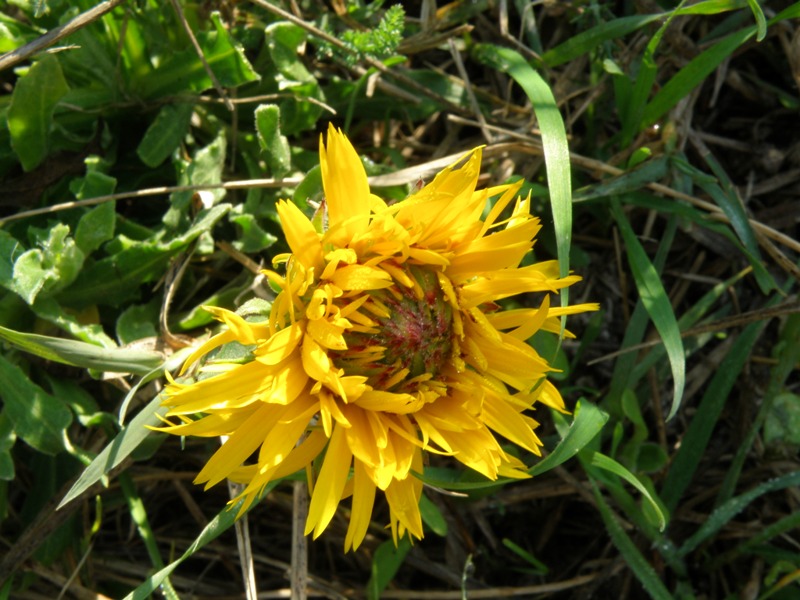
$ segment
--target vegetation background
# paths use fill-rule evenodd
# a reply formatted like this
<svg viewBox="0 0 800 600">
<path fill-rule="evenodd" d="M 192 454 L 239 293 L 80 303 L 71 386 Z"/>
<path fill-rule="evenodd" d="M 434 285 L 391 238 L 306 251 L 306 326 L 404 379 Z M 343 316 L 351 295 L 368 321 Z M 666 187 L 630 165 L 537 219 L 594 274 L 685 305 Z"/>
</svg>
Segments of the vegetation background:
<svg viewBox="0 0 800 600">
<path fill-rule="evenodd" d="M 203 598 L 284 597 L 305 571 L 292 552 L 292 485 L 278 485 L 247 517 L 247 534 L 233 527 L 224 486 L 204 492 L 190 483 L 216 442 L 181 441 L 149 433 L 164 371 L 178 365 L 185 345 L 213 325 L 201 304 L 237 307 L 266 290 L 257 270 L 286 248 L 274 211 L 277 198 L 290 198 L 305 209 L 321 196 L 317 151 L 319 135 L 331 120 L 351 137 L 381 196 L 399 198 L 466 149 L 485 144 L 484 185 L 523 177 L 546 227 L 534 250 L 585 277 L 571 292 L 573 301 L 600 301 L 603 311 L 568 323 L 579 339 L 558 345 L 533 340 L 563 371 L 555 377 L 574 415 L 537 414 L 550 452 L 525 483 L 491 483 L 444 465 L 428 474 L 424 541 L 395 549 L 378 519 L 358 552 L 342 554 L 346 511 L 308 549 L 309 596 L 330 598 L 800 598 L 800 378 L 800 305 L 797 300 L 800 212 L 800 2 L 746 0 L 494 1 L 307 1 L 11 0 L 0 5 L 0 398 L 0 598 Z"/>
</svg>

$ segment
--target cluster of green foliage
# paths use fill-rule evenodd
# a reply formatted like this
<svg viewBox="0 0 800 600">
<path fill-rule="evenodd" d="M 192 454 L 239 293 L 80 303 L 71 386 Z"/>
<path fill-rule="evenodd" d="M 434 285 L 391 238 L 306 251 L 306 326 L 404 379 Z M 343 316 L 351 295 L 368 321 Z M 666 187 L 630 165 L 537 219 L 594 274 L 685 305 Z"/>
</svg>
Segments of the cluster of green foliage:
<svg viewBox="0 0 800 600">
<path fill-rule="evenodd" d="M 740 54 L 753 55 L 800 16 L 800 4 L 727 0 L 655 5 L 652 11 L 614 14 L 606 2 L 580 1 L 557 9 L 559 36 L 544 35 L 530 18 L 530 2 L 507 3 L 523 36 L 513 44 L 486 26 L 498 9 L 492 1 L 455 2 L 441 8 L 433 31 L 397 4 L 351 2 L 345 19 L 315 2 L 299 2 L 307 28 L 271 9 L 272 2 L 179 3 L 139 0 L 126 2 L 0 73 L 0 281 L 0 532 L 0 598 L 53 587 L 42 571 L 58 571 L 67 590 L 71 574 L 98 593 L 143 598 L 159 588 L 172 598 L 180 595 L 172 575 L 232 526 L 236 511 L 220 510 L 191 543 L 168 549 L 158 537 L 135 468 L 156 461 L 163 438 L 146 428 L 158 424 L 157 382 L 186 355 L 165 343 L 213 326 L 202 305 L 234 307 L 253 297 L 259 275 L 238 264 L 245 255 L 265 264 L 285 249 L 275 208 L 278 198 L 290 198 L 305 210 L 321 193 L 317 154 L 318 134 L 331 119 L 355 136 L 374 130 L 413 129 L 449 115 L 491 125 L 502 139 L 540 142 L 541 165 L 526 182 L 552 231 L 542 242 L 563 269 L 589 273 L 594 252 L 584 238 L 572 244 L 573 223 L 585 224 L 596 238 L 618 237 L 632 291 L 587 323 L 581 343 L 564 348 L 534 341 L 561 369 L 565 395 L 578 400 L 572 416 L 555 415 L 548 456 L 530 469 L 537 478 L 566 466 L 587 485 L 585 497 L 628 570 L 651 598 L 687 598 L 710 592 L 699 572 L 722 573 L 755 561 L 764 566 L 759 597 L 788 598 L 797 593 L 800 552 L 787 542 L 800 519 L 791 507 L 748 536 L 728 543 L 722 535 L 738 516 L 768 497 L 799 486 L 800 398 L 790 379 L 800 360 L 800 320 L 795 309 L 777 323 L 768 321 L 796 291 L 797 256 L 774 247 L 778 238 L 749 216 L 723 163 L 710 152 L 690 152 L 680 134 L 684 110 L 717 70 Z M 706 502 L 704 522 L 690 531 L 677 517 L 713 453 L 713 442 L 754 351 L 767 338 L 771 355 L 759 404 Z M 96 6 L 94 0 L 14 0 L 0 10 L 0 54 L 17 51 Z M 149 560 L 135 586 L 89 571 L 105 522 L 124 507 Z M 693 287 L 690 301 L 676 302 L 666 282 L 689 232 L 722 239 L 732 255 L 707 288 Z M 366 594 L 376 598 L 391 583 L 412 548 L 383 538 L 367 551 Z M 510 482 L 488 482 L 459 469 L 427 468 L 426 483 L 478 499 Z M 509 558 L 530 581 L 551 582 L 553 562 L 531 552 L 532 543 L 503 531 Z M 800 100 L 783 61 L 765 49 L 759 59 L 787 78 L 753 84 L 786 110 L 797 111 Z M 389 136 L 374 152 L 359 143 L 369 174 L 379 175 L 409 166 Z M 684 399 L 692 367 L 713 353 L 716 367 L 686 420 Z M 692 23 L 692 55 L 672 70 L 663 60 L 677 23 Z M 594 343 L 610 336 L 620 354 L 607 374 L 582 366 Z M 760 443 L 794 467 L 744 478 L 748 462 Z M 565 72 L 599 91 L 582 106 L 572 107 L 556 84 Z M 450 51 L 454 41 L 477 85 L 432 64 Z M 756 317 L 736 332 L 715 326 L 737 308 L 728 298 L 741 297 Z M 426 497 L 422 509 L 431 537 L 452 535 L 439 505 Z M 641 214 L 659 222 L 655 241 L 640 236 Z M 386 197 L 404 197 L 413 181 L 380 190 Z M 660 342 L 638 353 L 652 329 Z M 418 61 L 414 43 L 433 55 Z M 532 113 L 541 136 L 529 136 Z M 669 391 L 663 406 L 652 390 Z M 668 422 L 670 443 L 658 438 Z M 606 292 L 595 286 L 589 301 Z M 379 75 L 385 86 L 367 84 Z"/>
</svg>

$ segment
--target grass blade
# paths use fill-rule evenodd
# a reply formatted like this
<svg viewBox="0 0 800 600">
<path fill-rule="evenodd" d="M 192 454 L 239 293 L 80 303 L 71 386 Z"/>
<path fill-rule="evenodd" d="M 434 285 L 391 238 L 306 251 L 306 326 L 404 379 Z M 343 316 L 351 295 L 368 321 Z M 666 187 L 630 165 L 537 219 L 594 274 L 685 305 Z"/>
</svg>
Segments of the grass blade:
<svg viewBox="0 0 800 600">
<path fill-rule="evenodd" d="M 666 520 L 661 508 L 647 489 L 630 471 L 617 461 L 599 452 L 592 452 L 591 456 L 588 462 L 590 466 L 602 469 L 614 474 L 626 481 L 639 491 L 651 506 L 658 520 L 658 525 L 659 531 L 663 531 L 666 525 Z"/>
<path fill-rule="evenodd" d="M 763 331 L 766 322 L 758 322 L 748 326 L 738 338 L 716 371 L 698 406 L 697 412 L 691 421 L 662 487 L 661 497 L 670 512 L 675 510 L 681 497 L 693 477 L 699 462 L 704 455 L 705 450 L 731 391 L 757 340 Z"/>
<path fill-rule="evenodd" d="M 796 471 L 768 481 L 738 496 L 731 498 L 715 510 L 697 532 L 688 539 L 679 550 L 679 556 L 685 556 L 716 533 L 738 514 L 757 498 L 767 493 L 800 485 L 800 471 Z"/>
<path fill-rule="evenodd" d="M 545 161 L 557 246 L 557 250 L 561 277 L 567 276 L 569 270 L 569 252 L 572 234 L 572 196 L 569 151 L 565 126 L 551 89 L 539 73 L 532 68 L 519 53 L 513 50 L 482 43 L 476 50 L 478 60 L 500 71 L 505 72 L 517 82 L 531 101 L 541 132 Z M 561 292 L 562 307 L 566 305 L 568 298 L 567 289 Z"/>
<path fill-rule="evenodd" d="M 617 200 L 612 200 L 612 214 L 617 222 L 624 239 L 628 254 L 628 261 L 642 301 L 658 332 L 661 337 L 668 355 L 674 382 L 674 391 L 672 405 L 667 419 L 672 419 L 679 407 L 685 385 L 685 362 L 684 349 L 679 327 L 671 305 L 658 273 L 634 233 Z"/>
<path fill-rule="evenodd" d="M 574 36 L 542 55 L 542 61 L 550 68 L 560 65 L 592 51 L 603 42 L 620 38 L 649 24 L 663 18 L 664 14 L 651 14 L 647 15 L 636 15 L 624 17 L 600 24 L 586 31 Z"/>
<path fill-rule="evenodd" d="M 153 433 L 147 426 L 155 426 L 161 424 L 158 415 L 164 415 L 167 409 L 160 407 L 161 397 L 157 396 L 141 410 L 98 455 L 84 471 L 60 503 L 59 508 L 67 504 L 103 477 L 134 451 L 147 437 Z"/>
<path fill-rule="evenodd" d="M 607 531 L 614 545 L 621 553 L 628 566 L 653 600 L 672 600 L 673 596 L 666 588 L 653 568 L 642 555 L 636 546 L 620 525 L 612 511 L 602 496 L 596 484 L 592 482 L 594 494 L 599 510 Z"/>
</svg>

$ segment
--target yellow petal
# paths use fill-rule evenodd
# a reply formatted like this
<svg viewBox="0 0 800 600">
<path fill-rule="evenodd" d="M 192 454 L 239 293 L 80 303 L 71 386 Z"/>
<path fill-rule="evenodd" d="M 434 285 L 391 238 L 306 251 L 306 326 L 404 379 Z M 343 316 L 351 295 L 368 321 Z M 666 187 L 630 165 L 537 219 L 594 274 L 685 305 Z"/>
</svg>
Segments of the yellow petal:
<svg viewBox="0 0 800 600">
<path fill-rule="evenodd" d="M 344 546 L 345 553 L 351 548 L 354 550 L 361 544 L 367 532 L 371 518 L 374 503 L 376 488 L 366 472 L 362 463 L 356 459 L 354 463 L 353 486 L 353 496 L 350 522 L 347 531 Z"/>
<path fill-rule="evenodd" d="M 347 444 L 344 428 L 336 425 L 333 430 L 323 463 L 311 497 L 305 531 L 306 536 L 313 531 L 313 538 L 316 539 L 328 525 L 333 517 L 343 493 L 348 477 L 352 460 L 352 454 Z"/>
<path fill-rule="evenodd" d="M 318 271 L 323 265 L 323 255 L 320 235 L 315 229 L 312 223 L 295 204 L 282 200 L 277 203 L 277 210 L 286 240 L 294 256 L 298 260 L 308 269 L 313 268 Z"/>
<path fill-rule="evenodd" d="M 334 350 L 347 350 L 347 345 L 343 336 L 344 328 L 334 325 L 325 318 L 309 321 L 306 329 L 308 334 L 319 344 L 326 348 Z"/>
<path fill-rule="evenodd" d="M 326 202 L 328 207 L 329 230 L 341 235 L 341 239 L 348 241 L 366 229 L 369 221 L 370 207 L 372 201 L 365 170 L 357 153 L 345 135 L 330 123 L 327 134 L 327 146 L 320 141 L 320 165 Z"/>
<path fill-rule="evenodd" d="M 256 349 L 254 353 L 258 362 L 268 365 L 277 365 L 288 357 L 294 352 L 303 336 L 303 328 L 302 323 L 296 322 L 288 327 L 279 331 Z"/>
<path fill-rule="evenodd" d="M 278 405 L 264 404 L 233 432 L 226 442 L 215 453 L 196 477 L 195 482 L 200 483 L 206 482 L 206 489 L 216 484 L 241 465 L 257 448 L 275 425 L 280 415 L 286 408 Z"/>
<path fill-rule="evenodd" d="M 354 264 L 337 269 L 333 275 L 332 280 L 336 286 L 345 291 L 362 291 L 386 288 L 392 286 L 392 277 L 385 271 L 381 269 L 364 265 Z"/>
<path fill-rule="evenodd" d="M 516 411 L 504 399 L 490 395 L 484 403 L 483 419 L 487 426 L 517 445 L 537 455 L 541 454 L 540 448 L 542 444 L 538 437 L 534 434 L 533 429 L 535 422 Z"/>
</svg>

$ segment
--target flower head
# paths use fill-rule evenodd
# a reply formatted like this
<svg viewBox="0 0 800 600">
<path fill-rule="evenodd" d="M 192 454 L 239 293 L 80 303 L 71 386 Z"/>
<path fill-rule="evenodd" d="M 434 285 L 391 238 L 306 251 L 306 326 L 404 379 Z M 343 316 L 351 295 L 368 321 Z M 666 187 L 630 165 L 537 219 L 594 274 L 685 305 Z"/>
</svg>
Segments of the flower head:
<svg viewBox="0 0 800 600">
<path fill-rule="evenodd" d="M 357 548 L 367 532 L 377 491 L 382 490 L 390 510 L 390 527 L 395 541 L 407 532 L 418 539 L 424 536 L 419 507 L 426 453 L 450 456 L 490 479 L 529 477 L 523 462 L 503 449 L 498 436 L 538 456 L 542 445 L 534 431 L 538 423 L 526 413 L 536 402 L 564 411 L 563 399 L 546 377 L 552 367 L 525 341 L 538 331 L 560 332 L 560 315 L 595 309 L 597 305 L 578 305 L 566 309 L 550 307 L 550 295 L 580 279 L 575 276 L 559 278 L 556 261 L 520 265 L 541 225 L 529 212 L 529 198 L 517 198 L 519 183 L 476 190 L 482 150 L 474 150 L 407 199 L 390 205 L 370 191 L 365 171 L 351 143 L 341 132 L 330 126 L 326 145 L 320 143 L 320 157 L 328 224 L 321 233 L 295 204 L 281 200 L 278 211 L 291 253 L 274 259 L 285 273 L 265 272 L 280 291 L 273 303 L 268 321 L 251 323 L 228 309 L 207 308 L 228 327 L 193 351 L 183 370 L 217 347 L 235 341 L 252 349 L 252 361 L 218 362 L 202 367 L 212 375 L 189 383 L 170 383 L 166 390 L 167 422 L 163 430 L 176 435 L 228 436 L 195 479 L 207 488 L 226 478 L 244 484 L 242 509 L 250 505 L 268 483 L 307 467 L 314 475 L 306 531 L 316 537 L 328 526 L 340 501 L 352 495 L 352 513 L 344 548 Z M 541 292 L 540 307 L 503 310 L 498 301 L 529 292 Z"/>
</svg>

